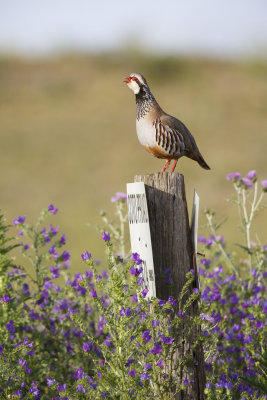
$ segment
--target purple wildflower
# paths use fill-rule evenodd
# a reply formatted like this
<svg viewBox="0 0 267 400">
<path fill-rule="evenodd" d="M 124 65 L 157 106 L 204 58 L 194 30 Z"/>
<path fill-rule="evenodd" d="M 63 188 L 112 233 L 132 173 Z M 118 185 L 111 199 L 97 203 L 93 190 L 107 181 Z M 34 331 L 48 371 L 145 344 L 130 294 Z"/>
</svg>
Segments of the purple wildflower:
<svg viewBox="0 0 267 400">
<path fill-rule="evenodd" d="M 0 297 L 0 303 L 3 302 L 8 303 L 14 298 L 10 298 L 8 294 L 6 294 L 2 297 Z"/>
<path fill-rule="evenodd" d="M 58 253 L 56 251 L 56 246 L 53 246 L 48 250 L 49 254 L 54 255 L 56 255 L 55 259 L 56 258 L 58 257 Z"/>
<path fill-rule="evenodd" d="M 236 173 L 229 173 L 226 177 L 227 180 L 231 180 L 233 179 L 237 180 L 238 179 L 242 176 L 241 175 L 239 172 L 234 172 Z"/>
<path fill-rule="evenodd" d="M 256 324 L 256 329 L 262 329 L 264 326 L 263 322 L 261 321 L 257 321 Z"/>
<path fill-rule="evenodd" d="M 201 313 L 200 316 L 202 320 L 206 320 L 211 323 L 215 323 L 215 319 L 207 314 Z"/>
<path fill-rule="evenodd" d="M 47 378 L 47 384 L 49 387 L 56 383 L 56 379 L 53 379 Z"/>
<path fill-rule="evenodd" d="M 13 220 L 13 224 L 16 226 L 17 226 L 24 223 L 25 221 L 26 216 L 25 215 L 23 216 L 19 216 Z"/>
<path fill-rule="evenodd" d="M 147 330 L 143 332 L 142 337 L 145 342 L 146 343 L 151 342 L 152 338 L 152 336 L 150 334 L 150 330 Z"/>
<path fill-rule="evenodd" d="M 58 385 L 57 389 L 59 392 L 67 390 L 67 385 L 65 384 L 61 385 L 59 382 Z"/>
<path fill-rule="evenodd" d="M 165 336 L 161 339 L 165 342 L 164 343 L 168 344 L 172 344 L 174 341 L 175 340 L 171 337 L 169 336 L 165 337 Z"/>
<path fill-rule="evenodd" d="M 32 393 L 36 396 L 39 396 L 40 392 L 38 388 L 37 389 L 37 385 L 35 381 L 31 384 L 33 385 L 30 387 L 30 393 Z"/>
<path fill-rule="evenodd" d="M 137 285 L 141 286 L 143 284 L 144 280 L 143 276 L 142 278 L 141 276 L 136 282 Z"/>
<path fill-rule="evenodd" d="M 48 207 L 48 211 L 52 214 L 56 214 L 58 212 L 58 208 L 55 208 L 53 204 L 50 204 Z"/>
<path fill-rule="evenodd" d="M 262 179 L 261 184 L 263 187 L 263 191 L 267 192 L 267 180 L 263 180 Z"/>
<path fill-rule="evenodd" d="M 83 376 L 84 371 L 83 371 L 82 367 L 79 367 L 79 368 L 75 370 L 74 374 L 74 378 L 77 380 L 82 378 Z"/>
<path fill-rule="evenodd" d="M 120 192 L 116 192 L 115 196 L 113 198 L 112 196 L 110 200 L 112 203 L 122 200 L 127 200 L 127 196 L 126 193 Z"/>
<path fill-rule="evenodd" d="M 154 346 L 151 351 L 152 354 L 160 354 L 162 350 L 162 346 L 159 344 L 158 344 Z"/>
<path fill-rule="evenodd" d="M 60 257 L 64 260 L 62 261 L 68 261 L 70 258 L 70 254 L 66 251 L 64 251 L 61 255 Z"/>
<path fill-rule="evenodd" d="M 60 239 L 60 243 L 61 245 L 65 245 L 66 243 L 66 236 L 67 235 L 63 234 Z"/>
<path fill-rule="evenodd" d="M 83 385 L 81 384 L 77 384 L 76 391 L 78 392 L 79 391 L 85 393 L 85 389 Z"/>
<path fill-rule="evenodd" d="M 138 268 L 134 266 L 132 266 L 129 271 L 131 275 L 137 276 L 141 274 L 140 273 L 144 270 L 143 269 L 141 266 L 138 270 Z"/>
<path fill-rule="evenodd" d="M 177 305 L 178 301 L 172 296 L 170 296 L 168 300 L 168 303 L 172 305 L 174 307 Z"/>
<path fill-rule="evenodd" d="M 120 311 L 120 315 L 123 316 L 129 316 L 127 317 L 131 316 L 132 312 L 132 311 L 128 306 L 125 310 L 124 307 L 122 307 Z"/>
<path fill-rule="evenodd" d="M 86 352 L 91 351 L 93 347 L 93 342 L 86 342 L 84 343 L 83 344 L 83 351 Z"/>
<path fill-rule="evenodd" d="M 140 260 L 140 255 L 137 253 L 132 253 L 131 260 L 135 262 L 136 265 L 140 265 L 142 262 L 141 258 Z"/>
<path fill-rule="evenodd" d="M 91 289 L 90 292 L 91 297 L 95 297 L 96 299 L 97 295 L 97 292 L 93 289 Z"/>
<path fill-rule="evenodd" d="M 109 275 L 108 276 L 108 271 L 104 270 L 102 272 L 102 276 L 104 279 L 108 279 Z"/>
<path fill-rule="evenodd" d="M 0 355 L 4 354 L 3 353 L 3 347 L 0 343 Z"/>
<path fill-rule="evenodd" d="M 23 295 L 28 296 L 30 296 L 29 285 L 27 283 L 23 283 Z"/>
<path fill-rule="evenodd" d="M 87 250 L 85 253 L 81 254 L 81 257 L 83 261 L 85 261 L 91 259 L 91 252 L 90 254 Z"/>
<path fill-rule="evenodd" d="M 14 333 L 15 332 L 15 328 L 13 320 L 11 320 L 5 325 L 7 330 L 11 333 Z"/>
<path fill-rule="evenodd" d="M 53 224 L 50 224 L 49 231 L 50 232 L 52 236 L 56 236 L 58 232 L 59 229 L 57 225 L 55 228 L 51 225 Z"/>
<path fill-rule="evenodd" d="M 130 358 L 130 360 L 129 358 L 125 366 L 128 368 L 129 368 L 131 364 L 135 362 L 135 359 Z"/>
<path fill-rule="evenodd" d="M 106 233 L 107 232 L 102 232 L 102 240 L 106 241 L 110 241 L 110 234 Z"/>
<path fill-rule="evenodd" d="M 204 259 L 206 258 L 200 260 L 200 261 L 202 265 L 208 265 L 212 262 L 211 261 L 210 259 Z"/>
<path fill-rule="evenodd" d="M 152 364 L 150 363 L 148 363 L 144 365 L 144 370 L 148 370 L 152 368 Z"/>
<path fill-rule="evenodd" d="M 147 372 L 143 372 L 145 373 L 140 374 L 140 379 L 141 381 L 146 380 L 150 379 L 149 378 L 149 376 Z"/>
<path fill-rule="evenodd" d="M 46 290 L 44 290 L 40 292 L 41 297 L 45 299 L 47 299 L 49 296 L 49 292 Z"/>
<path fill-rule="evenodd" d="M 146 296 L 149 291 L 149 289 L 145 289 L 141 291 L 141 292 L 143 296 L 143 297 L 147 297 Z"/>
<path fill-rule="evenodd" d="M 200 235 L 198 237 L 198 243 L 201 243 L 206 244 L 207 242 L 207 240 L 204 236 Z"/>
<path fill-rule="evenodd" d="M 138 298 L 137 294 L 133 294 L 135 295 L 131 296 L 131 299 L 133 303 L 134 303 L 138 302 Z"/>
<path fill-rule="evenodd" d="M 43 286 L 44 286 L 44 289 L 48 290 L 52 289 L 54 285 L 53 282 L 49 281 L 46 281 Z"/>
<path fill-rule="evenodd" d="M 184 314 L 180 309 L 177 314 L 177 316 L 181 318 L 185 318 L 186 316 L 185 312 Z"/>
<path fill-rule="evenodd" d="M 129 376 L 133 376 L 132 377 L 136 376 L 136 372 L 133 368 L 132 370 L 129 370 Z"/>
<path fill-rule="evenodd" d="M 104 340 L 104 344 L 108 347 L 110 347 L 112 344 L 111 338 L 107 336 L 108 337 Z"/>
<path fill-rule="evenodd" d="M 246 178 L 242 178 L 242 183 L 248 188 L 254 187 L 253 186 L 253 184 L 250 179 L 249 179 L 245 177 Z"/>
<path fill-rule="evenodd" d="M 247 179 L 254 180 L 257 176 L 257 171 L 253 170 L 251 170 L 251 172 L 250 170 L 246 176 Z"/>
<path fill-rule="evenodd" d="M 92 270 L 89 270 L 85 271 L 85 277 L 89 279 L 92 279 L 93 277 L 93 271 Z"/>
<path fill-rule="evenodd" d="M 51 265 L 50 270 L 52 273 L 52 278 L 55 279 L 59 277 L 60 276 L 58 271 L 60 270 L 54 266 L 52 266 Z"/>
</svg>

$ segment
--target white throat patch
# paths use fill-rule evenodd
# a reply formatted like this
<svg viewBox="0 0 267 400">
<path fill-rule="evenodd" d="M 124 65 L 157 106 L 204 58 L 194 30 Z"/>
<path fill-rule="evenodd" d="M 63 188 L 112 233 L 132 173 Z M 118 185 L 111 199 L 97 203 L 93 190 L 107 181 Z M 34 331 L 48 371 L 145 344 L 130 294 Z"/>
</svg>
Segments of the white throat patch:
<svg viewBox="0 0 267 400">
<path fill-rule="evenodd" d="M 128 83 L 127 82 L 127 86 L 135 93 L 133 94 L 138 94 L 140 90 L 140 87 L 136 81 L 132 80 Z"/>
</svg>

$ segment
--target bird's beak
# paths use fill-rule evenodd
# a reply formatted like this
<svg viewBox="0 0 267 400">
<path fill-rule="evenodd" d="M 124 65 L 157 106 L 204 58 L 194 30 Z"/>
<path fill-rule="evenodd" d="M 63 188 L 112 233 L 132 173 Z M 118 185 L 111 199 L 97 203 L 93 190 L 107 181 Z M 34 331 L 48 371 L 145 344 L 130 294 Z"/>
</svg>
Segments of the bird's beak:
<svg viewBox="0 0 267 400">
<path fill-rule="evenodd" d="M 124 83 L 129 83 L 131 81 L 131 77 L 129 76 L 124 79 Z"/>
</svg>

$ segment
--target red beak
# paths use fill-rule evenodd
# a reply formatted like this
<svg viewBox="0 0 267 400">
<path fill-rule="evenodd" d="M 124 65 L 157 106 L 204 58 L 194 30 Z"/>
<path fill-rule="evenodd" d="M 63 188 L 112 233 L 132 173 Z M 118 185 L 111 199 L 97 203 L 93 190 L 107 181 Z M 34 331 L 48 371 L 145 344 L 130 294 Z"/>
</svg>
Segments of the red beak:
<svg viewBox="0 0 267 400">
<path fill-rule="evenodd" d="M 124 79 L 124 83 L 129 83 L 131 81 L 131 77 L 129 76 Z"/>
</svg>

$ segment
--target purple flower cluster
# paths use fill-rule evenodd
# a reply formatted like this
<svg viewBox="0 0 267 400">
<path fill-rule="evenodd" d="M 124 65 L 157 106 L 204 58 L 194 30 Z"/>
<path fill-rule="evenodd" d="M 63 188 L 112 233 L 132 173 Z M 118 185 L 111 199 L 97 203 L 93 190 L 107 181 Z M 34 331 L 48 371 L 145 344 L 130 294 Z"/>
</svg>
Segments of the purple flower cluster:
<svg viewBox="0 0 267 400">
<path fill-rule="evenodd" d="M 90 269 L 66 279 L 66 285 L 58 286 L 56 279 L 66 274 L 61 271 L 69 264 L 70 254 L 60 248 L 66 244 L 65 234 L 58 238 L 58 228 L 51 225 L 47 228 L 35 230 L 37 240 L 27 249 L 30 254 L 38 242 L 44 253 L 36 251 L 38 258 L 38 272 L 28 283 L 24 270 L 9 266 L 3 280 L 3 291 L 0 297 L 0 316 L 2 324 L 0 351 L 1 363 L 15 368 L 12 377 L 5 373 L 0 391 L 7 390 L 8 397 L 24 398 L 29 392 L 33 399 L 50 398 L 56 400 L 68 400 L 72 398 L 112 398 L 115 390 L 119 392 L 122 380 L 115 380 L 107 392 L 106 377 L 113 374 L 113 364 L 118 370 L 116 376 L 124 376 L 129 396 L 148 398 L 154 395 L 149 388 L 155 388 L 154 375 L 167 391 L 170 380 L 167 373 L 170 356 L 177 343 L 177 325 L 181 338 L 193 322 L 192 316 L 174 295 L 164 299 L 148 299 L 148 289 L 143 286 L 144 281 L 142 261 L 138 253 L 132 253 L 130 268 L 125 260 L 114 257 L 114 268 L 108 264 L 109 271 L 100 273 L 88 250 L 80 256 Z M 220 394 L 223 399 L 230 392 L 232 398 L 260 398 L 261 392 L 248 381 L 254 378 L 261 378 L 260 359 L 263 349 L 267 307 L 264 280 L 266 273 L 255 265 L 249 277 L 242 280 L 237 272 L 238 264 L 231 274 L 228 273 L 217 248 L 226 248 L 223 237 L 213 235 L 208 238 L 199 237 L 199 243 L 204 247 L 206 256 L 200 262 L 199 272 L 201 283 L 200 288 L 190 289 L 192 301 L 202 300 L 201 310 L 197 317 L 197 323 L 202 325 L 203 349 L 210 355 L 205 364 L 207 379 L 206 390 Z M 244 177 L 237 173 L 229 174 L 228 178 L 247 188 L 257 180 L 257 171 L 251 171 Z M 21 236 L 26 236 L 28 229 L 24 217 L 19 216 L 14 221 L 15 226 L 23 230 Z M 177 382 L 183 390 L 194 384 L 193 380 L 181 378 L 177 373 Z M 166 285 L 172 282 L 171 271 L 168 267 L 164 272 L 163 279 Z M 103 232 L 102 237 L 111 252 L 113 252 L 109 233 Z M 254 245 L 251 251 L 262 254 L 267 252 L 267 247 Z M 113 202 L 125 200 L 124 194 L 117 193 Z M 52 204 L 47 208 L 50 214 L 56 214 L 58 210 Z M 187 277 L 194 280 L 195 270 L 191 270 Z M 120 362 L 113 363 L 119 354 Z M 192 364 L 197 365 L 198 360 L 191 360 Z"/>
<path fill-rule="evenodd" d="M 252 188 L 254 183 L 257 181 L 257 177 L 258 177 L 257 171 L 253 170 L 252 170 L 248 172 L 246 176 L 242 177 L 240 173 L 238 172 L 231 173 L 227 174 L 226 179 L 235 183 L 240 186 L 241 186 L 246 189 L 248 188 Z M 267 191 L 267 180 L 262 180 L 261 183 L 263 191 Z"/>
<path fill-rule="evenodd" d="M 118 192 L 114 195 L 116 196 L 111 197 L 110 201 L 113 203 L 116 202 L 120 201 L 124 201 L 127 200 L 127 196 L 126 193 L 120 192 Z"/>
<path fill-rule="evenodd" d="M 260 354 L 263 350 L 262 344 L 263 332 L 266 325 L 266 307 L 264 277 L 264 272 L 253 270 L 252 275 L 245 280 L 238 278 L 236 274 L 226 274 L 222 265 L 215 266 L 219 259 L 220 255 L 214 248 L 211 238 L 207 239 L 200 237 L 199 241 L 204 245 L 205 253 L 211 254 L 210 259 L 203 259 L 201 264 L 206 268 L 200 268 L 201 282 L 201 295 L 205 311 L 200 314 L 201 319 L 207 328 L 202 331 L 203 336 L 217 342 L 217 350 L 213 357 L 207 360 L 206 371 L 209 378 L 207 389 L 218 389 L 231 390 L 235 399 L 244 394 L 248 398 L 260 395 L 255 388 L 245 382 L 246 377 L 261 376 L 259 365 Z M 256 245 L 254 251 L 262 252 L 261 247 Z"/>
</svg>

